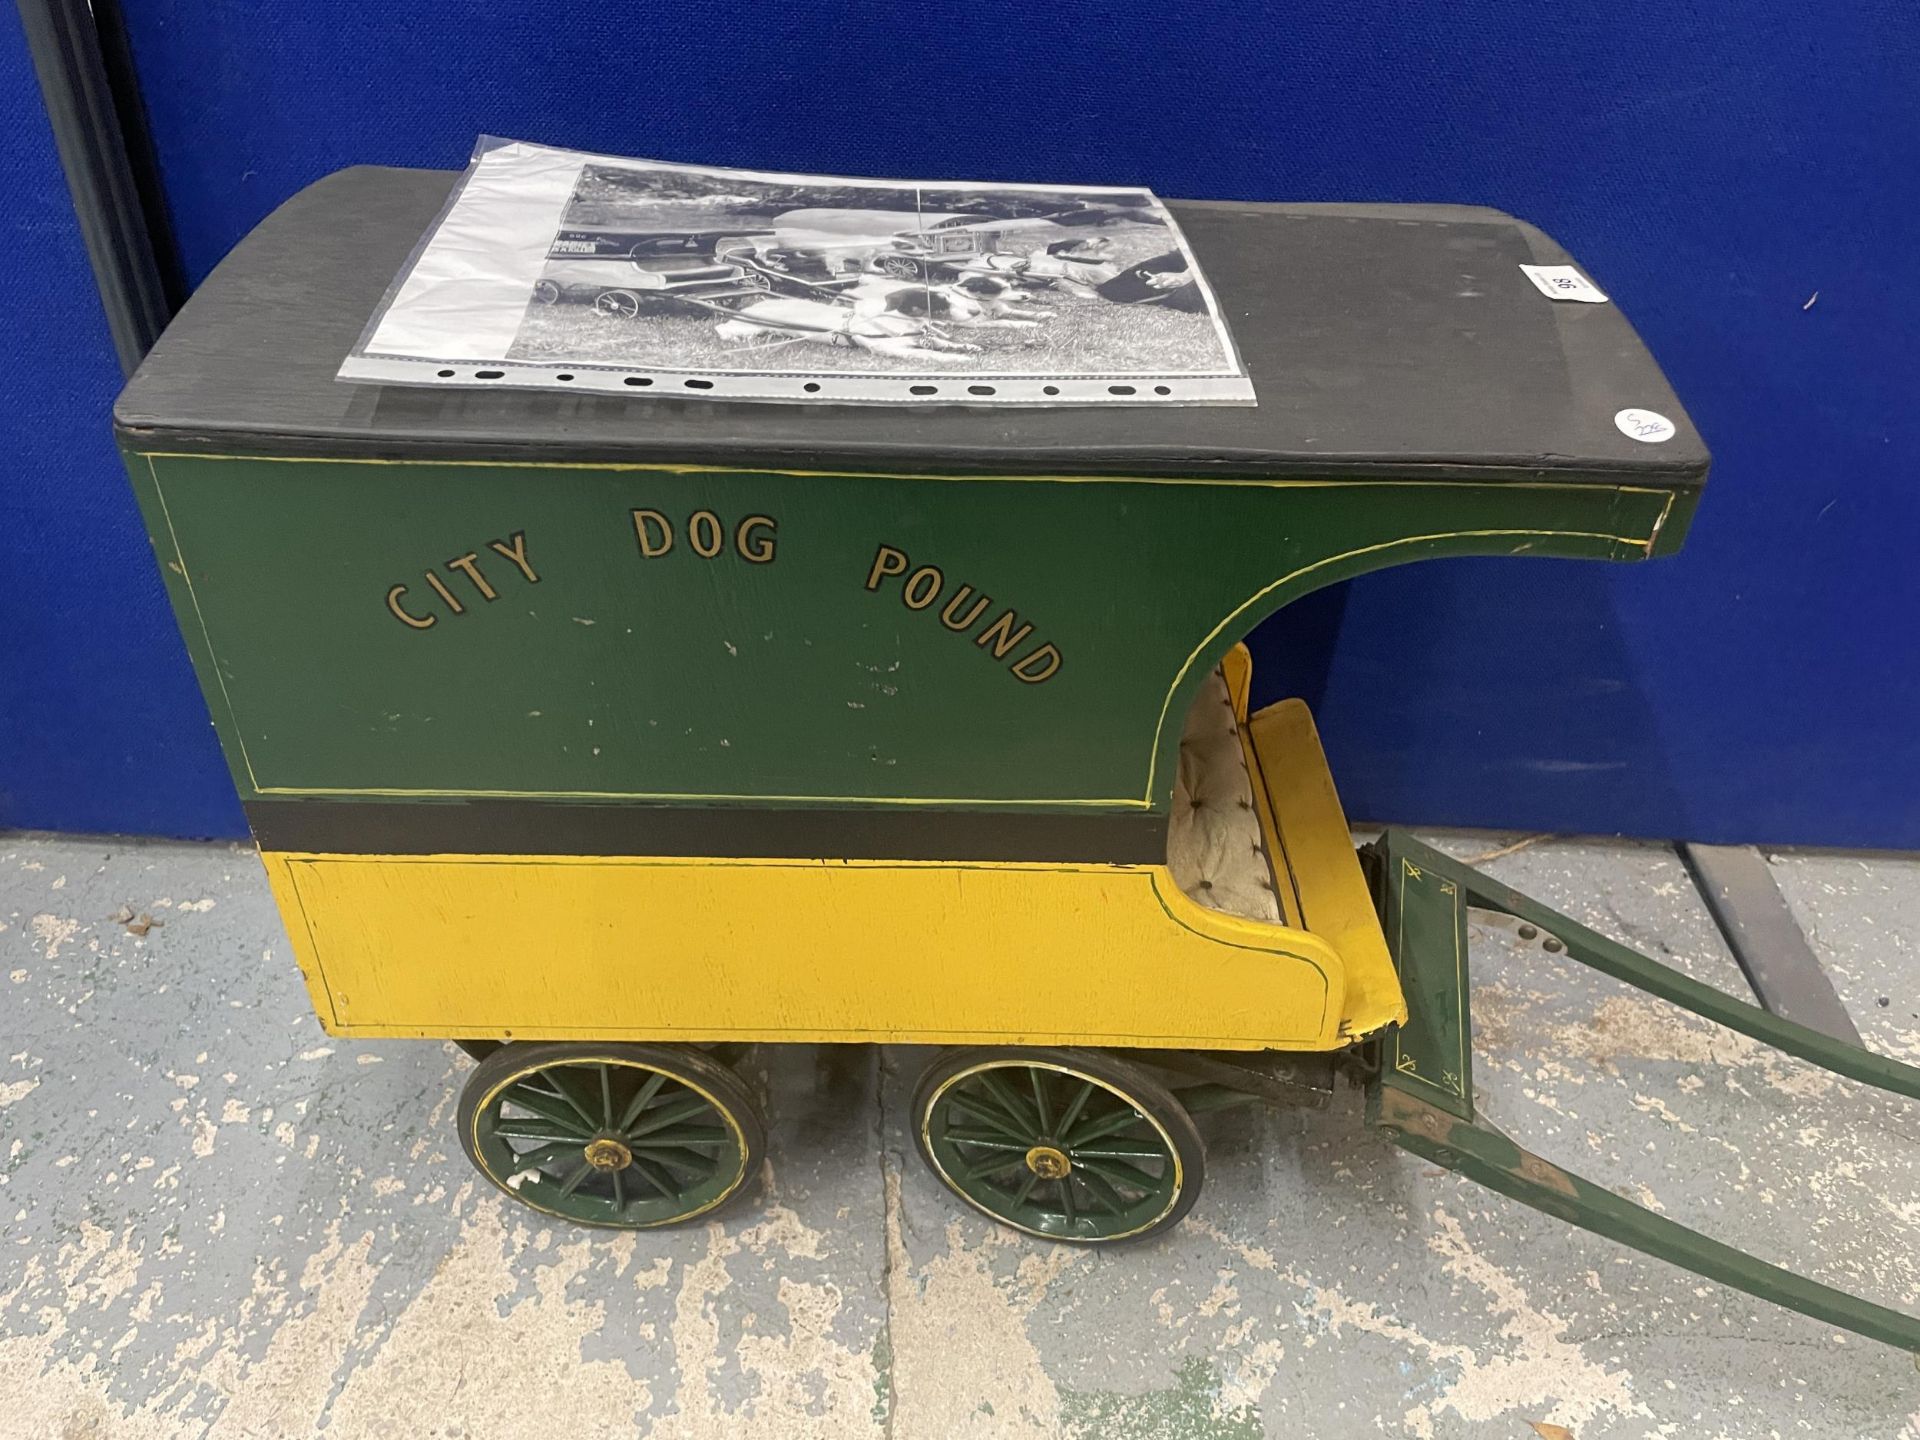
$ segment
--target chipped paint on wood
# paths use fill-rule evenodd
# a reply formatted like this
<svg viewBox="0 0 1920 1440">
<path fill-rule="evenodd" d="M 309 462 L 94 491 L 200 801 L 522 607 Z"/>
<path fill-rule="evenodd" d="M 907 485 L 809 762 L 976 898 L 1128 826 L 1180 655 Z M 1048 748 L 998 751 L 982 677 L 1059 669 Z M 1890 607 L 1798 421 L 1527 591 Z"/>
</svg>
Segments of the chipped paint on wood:
<svg viewBox="0 0 1920 1440">
<path fill-rule="evenodd" d="M 434 1044 L 326 1042 L 313 1022 L 285 949 L 257 871 L 233 848 L 10 838 L 0 849 L 0 973 L 25 972 L 5 987 L 0 1150 L 0 1435 L 159 1440 L 426 1435 L 539 1435 L 961 1437 L 1465 1437 L 1558 1423 L 1585 1440 L 1793 1434 L 1920 1440 L 1914 1373 L 1905 1358 L 1689 1278 L 1481 1192 L 1363 1137 L 1351 1095 L 1321 1111 L 1220 1117 L 1200 1210 L 1159 1244 L 1110 1254 L 1026 1243 L 955 1207 L 913 1159 L 904 1096 L 923 1053 L 891 1051 L 878 1078 L 868 1051 L 805 1048 L 768 1060 L 775 1130 L 766 1188 L 738 1212 L 693 1231 L 603 1238 L 534 1223 L 470 1179 L 445 1127 L 467 1061 Z M 1920 1216 L 1912 1113 L 1861 1102 L 1848 1081 L 1809 1087 L 1800 1068 L 1658 1004 L 1563 976 L 1547 959 L 1491 942 L 1474 1006 L 1503 1129 L 1608 1185 L 1643 1179 L 1673 1214 L 1711 1215 L 1715 1232 L 1903 1304 L 1920 1296 L 1920 1257 L 1884 1241 Z M 1504 877 L 1630 942 L 1662 937 L 1699 978 L 1741 983 L 1667 851 L 1550 841 L 1495 861 Z M 1878 995 L 1912 1006 L 1908 939 L 1869 954 L 1871 936 L 1920 936 L 1920 861 L 1904 881 L 1818 891 L 1821 936 L 1851 936 L 1839 985 L 1876 1045 L 1918 1048 L 1915 1021 Z M 215 898 L 213 910 L 161 907 L 170 924 L 138 940 L 108 919 L 124 902 Z"/>
</svg>

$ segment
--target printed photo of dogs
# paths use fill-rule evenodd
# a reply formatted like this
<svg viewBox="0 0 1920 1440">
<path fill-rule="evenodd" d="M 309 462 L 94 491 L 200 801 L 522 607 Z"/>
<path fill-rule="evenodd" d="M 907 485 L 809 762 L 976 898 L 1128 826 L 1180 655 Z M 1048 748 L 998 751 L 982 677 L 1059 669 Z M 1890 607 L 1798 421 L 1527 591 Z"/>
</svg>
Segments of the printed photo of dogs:
<svg viewBox="0 0 1920 1440">
<path fill-rule="evenodd" d="M 956 374 L 1039 377 L 1217 374 L 1234 368 L 1225 329 L 1178 231 L 1148 191 L 936 186 L 773 177 L 681 167 L 592 163 L 583 168 L 507 359 L 757 374 Z"/>
</svg>

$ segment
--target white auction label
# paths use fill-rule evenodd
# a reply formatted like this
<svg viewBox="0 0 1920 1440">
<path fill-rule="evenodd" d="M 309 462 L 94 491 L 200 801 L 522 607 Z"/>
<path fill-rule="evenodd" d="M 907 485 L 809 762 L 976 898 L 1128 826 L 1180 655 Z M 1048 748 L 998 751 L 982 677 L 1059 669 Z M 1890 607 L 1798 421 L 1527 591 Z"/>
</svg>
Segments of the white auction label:
<svg viewBox="0 0 1920 1440">
<path fill-rule="evenodd" d="M 1675 423 L 1660 413 L 1629 407 L 1616 413 L 1614 423 L 1622 433 L 1635 440 L 1648 443 L 1659 443 L 1670 439 L 1678 432 Z"/>
<path fill-rule="evenodd" d="M 1606 303 L 1609 297 L 1573 266 L 1544 266 L 1523 264 L 1519 267 L 1542 293 L 1553 299 L 1592 303 Z"/>
</svg>

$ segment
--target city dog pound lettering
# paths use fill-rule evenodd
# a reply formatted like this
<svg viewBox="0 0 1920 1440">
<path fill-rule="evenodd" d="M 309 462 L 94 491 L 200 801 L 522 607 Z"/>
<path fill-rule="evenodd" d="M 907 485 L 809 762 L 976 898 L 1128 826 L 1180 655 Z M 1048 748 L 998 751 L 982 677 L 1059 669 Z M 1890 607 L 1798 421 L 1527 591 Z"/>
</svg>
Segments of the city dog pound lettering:
<svg viewBox="0 0 1920 1440">
<path fill-rule="evenodd" d="M 938 567 L 927 563 L 914 568 L 906 553 L 884 543 L 878 547 L 864 585 L 869 592 L 879 592 L 883 583 L 901 577 L 900 600 L 910 610 L 930 612 L 945 595 L 937 611 L 940 624 L 957 635 L 972 635 L 974 644 L 1000 662 L 1024 645 L 1035 629 L 1031 622 L 1023 621 L 1011 607 L 1001 609 L 990 621 L 980 624 L 992 605 L 991 597 L 962 582 L 949 591 L 945 576 Z M 1063 658 L 1052 643 L 1043 643 L 1008 663 L 1012 675 L 1028 684 L 1041 684 L 1058 672 Z"/>
<path fill-rule="evenodd" d="M 732 548 L 748 563 L 765 564 L 775 560 L 777 522 L 769 516 L 752 514 L 730 528 L 712 511 L 700 508 L 687 517 L 684 527 L 684 539 L 691 552 L 705 559 L 715 559 L 727 548 L 730 536 Z M 640 551 L 644 558 L 653 559 L 672 553 L 681 530 L 663 511 L 638 507 L 631 512 Z"/>
<path fill-rule="evenodd" d="M 385 606 L 397 620 L 415 630 L 430 630 L 440 621 L 439 609 L 456 616 L 467 614 L 469 607 L 433 567 L 424 571 L 425 583 L 438 598 L 439 607 L 422 599 L 408 600 L 409 585 L 402 583 L 393 584 L 386 593 Z M 480 565 L 480 552 L 474 550 L 444 562 L 446 570 L 460 572 L 465 582 L 457 587 L 463 592 L 469 588 L 485 603 L 498 599 L 499 591 Z M 508 540 L 490 539 L 485 548 L 509 563 L 528 584 L 539 584 L 540 577 L 529 562 L 525 531 L 515 531 Z M 495 576 L 502 574 L 502 567 L 494 563 Z"/>
</svg>

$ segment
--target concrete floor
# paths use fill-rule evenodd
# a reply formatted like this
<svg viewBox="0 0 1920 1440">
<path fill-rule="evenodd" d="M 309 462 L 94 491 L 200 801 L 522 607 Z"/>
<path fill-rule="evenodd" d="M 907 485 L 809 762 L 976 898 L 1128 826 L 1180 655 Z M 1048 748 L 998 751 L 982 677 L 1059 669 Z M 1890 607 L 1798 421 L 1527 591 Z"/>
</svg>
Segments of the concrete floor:
<svg viewBox="0 0 1920 1440">
<path fill-rule="evenodd" d="M 1920 1437 L 1920 1375 L 1908 1357 L 1717 1287 L 1486 1193 L 1368 1136 L 1351 1092 L 1323 1112 L 1241 1113 L 1210 1124 L 1210 1183 L 1194 1215 L 1161 1243 L 1109 1254 L 1029 1243 L 954 1203 L 917 1162 L 902 1120 L 920 1051 L 795 1048 L 765 1056 L 774 1132 L 768 1175 L 754 1200 L 694 1230 L 612 1238 L 548 1224 L 475 1180 L 453 1140 L 450 1117 L 468 1061 L 450 1046 L 329 1040 L 311 1015 L 256 862 L 244 848 L 5 836 L 0 856 L 0 1437 L 694 1437 L 1391 1436 L 1704 1437 Z M 1716 1235 L 1912 1312 L 1920 1302 L 1920 1115 L 1491 932 L 1476 939 L 1474 1002 L 1483 1106 L 1524 1143 Z M 1779 879 L 1870 1044 L 1920 1061 L 1920 860 L 1786 855 L 1775 859 Z M 1541 841 L 1486 863 L 1490 871 L 1592 925 L 1742 995 L 1746 987 L 1674 856 L 1660 846 Z M 1503 837 L 1441 836 L 1462 858 L 1503 848 Z M 124 904 L 164 922 L 138 938 L 113 918 Z"/>
</svg>

